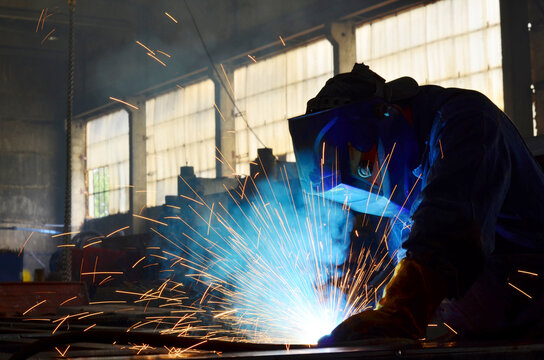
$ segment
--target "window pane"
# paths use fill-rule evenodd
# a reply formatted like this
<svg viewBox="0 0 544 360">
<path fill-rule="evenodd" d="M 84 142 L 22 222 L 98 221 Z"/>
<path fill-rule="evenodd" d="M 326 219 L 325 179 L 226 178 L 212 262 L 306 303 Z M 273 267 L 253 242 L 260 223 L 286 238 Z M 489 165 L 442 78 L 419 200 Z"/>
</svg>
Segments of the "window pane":
<svg viewBox="0 0 544 360">
<path fill-rule="evenodd" d="M 166 195 L 177 195 L 177 179 L 180 166 L 194 166 L 195 175 L 202 177 L 215 177 L 215 128 L 214 85 L 211 80 L 205 80 L 151 99 L 146 102 L 146 125 L 147 139 L 146 143 L 147 161 L 147 206 L 163 205 Z"/>
<path fill-rule="evenodd" d="M 88 195 L 87 200 L 87 217 L 100 217 L 121 212 L 129 211 L 129 199 L 127 195 L 121 196 L 116 194 L 128 194 L 129 184 L 129 117 L 126 111 L 122 110 L 88 121 L 86 127 L 86 157 L 87 191 Z"/>
<path fill-rule="evenodd" d="M 333 50 L 329 40 L 323 39 L 237 69 L 234 72 L 234 89 L 236 102 L 240 110 L 253 130 L 265 145 L 260 143 L 254 134 L 250 131 L 241 115 L 235 118 L 236 164 L 235 170 L 237 174 L 249 174 L 249 162 L 257 158 L 257 149 L 265 146 L 273 149 L 275 155 L 285 155 L 291 160 L 293 152 L 290 135 L 288 129 L 287 119 L 304 113 L 306 109 L 306 102 L 317 94 L 327 79 L 333 76 Z"/>
<path fill-rule="evenodd" d="M 356 29 L 357 61 L 369 65 L 372 70 L 389 80 L 404 76 L 411 76 L 421 84 L 433 84 L 449 87 L 464 87 L 479 91 L 486 95 L 499 107 L 503 109 L 502 69 L 499 9 L 499 0 L 442 0 L 365 24 Z"/>
</svg>

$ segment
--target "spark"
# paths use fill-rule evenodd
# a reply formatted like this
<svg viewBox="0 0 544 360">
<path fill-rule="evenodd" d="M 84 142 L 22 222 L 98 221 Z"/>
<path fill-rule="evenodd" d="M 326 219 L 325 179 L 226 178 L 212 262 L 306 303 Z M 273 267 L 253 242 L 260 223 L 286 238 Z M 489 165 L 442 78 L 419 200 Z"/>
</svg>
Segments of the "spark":
<svg viewBox="0 0 544 360">
<path fill-rule="evenodd" d="M 242 191 L 240 197 L 240 199 L 244 199 L 243 198 L 245 194 L 245 190 L 248 178 L 247 176 L 244 181 L 243 188 L 242 186 Z"/>
<path fill-rule="evenodd" d="M 54 330 L 53 329 L 52 334 L 56 334 L 55 333 L 60 327 L 70 316 L 71 315 L 67 315 L 59 319 L 56 320 L 61 320 Z"/>
<path fill-rule="evenodd" d="M 96 272 L 98 261 L 98 256 L 95 257 L 95 262 L 92 275 L 93 275 L 92 283 L 94 284 L 95 282 L 96 276 Z M 79 274 L 81 275 L 81 276 L 85 274 L 83 273 Z"/>
<path fill-rule="evenodd" d="M 68 345 L 64 351 L 63 352 L 58 349 L 58 347 L 55 347 L 55 348 L 60 355 L 61 357 L 65 357 L 65 356 L 67 352 L 71 346 L 72 345 Z"/>
<path fill-rule="evenodd" d="M 144 344 L 140 345 L 133 345 L 129 348 L 133 350 L 138 350 L 137 352 L 138 356 L 142 351 L 149 349 L 155 349 L 155 348 L 150 346 L 147 344 Z"/>
<path fill-rule="evenodd" d="M 384 175 L 381 176 L 381 179 L 380 184 L 377 191 L 376 199 L 378 199 L 379 195 L 383 182 L 385 179 L 385 173 L 387 172 L 388 166 L 392 157 L 396 146 L 396 141 L 393 145 L 393 146 L 390 153 L 388 154 L 389 156 L 388 160 L 386 162 L 384 170 Z M 370 196 L 369 197 L 370 199 Z"/>
<path fill-rule="evenodd" d="M 257 60 L 252 56 L 248 54 L 247 56 L 255 63 L 257 63 Z"/>
<path fill-rule="evenodd" d="M 72 317 L 76 317 L 81 315 L 88 314 L 88 312 L 81 312 L 83 313 L 74 314 L 70 314 L 63 317 L 57 318 L 57 319 L 52 321 L 52 323 L 57 323 L 61 321 L 65 321 L 67 319 Z"/>
<path fill-rule="evenodd" d="M 38 20 L 35 32 L 37 33 L 41 22 L 42 17 L 44 13 L 45 9 L 42 9 L 42 11 Z"/>
<path fill-rule="evenodd" d="M 204 340 L 200 342 L 190 346 L 178 352 L 176 352 L 176 355 L 181 354 L 187 351 L 197 347 L 202 344 L 206 343 L 207 341 L 208 340 Z"/>
<path fill-rule="evenodd" d="M 48 318 L 28 318 L 26 319 L 22 319 L 22 321 L 42 321 L 49 322 L 52 320 Z"/>
<path fill-rule="evenodd" d="M 34 232 L 33 230 L 29 236 L 28 236 L 20 250 L 18 254 L 18 256 L 20 256 L 24 249 L 26 245 L 32 236 L 33 236 Z"/>
<path fill-rule="evenodd" d="M 70 247 L 75 247 L 75 244 L 60 244 L 62 245 L 57 245 L 57 248 Z"/>
<path fill-rule="evenodd" d="M 45 21 L 47 18 L 48 8 L 45 8 L 45 12 L 43 17 L 42 20 L 41 26 L 41 30 L 43 30 L 45 22 Z"/>
<path fill-rule="evenodd" d="M 444 157 L 443 150 L 442 146 L 441 139 L 439 139 L 439 144 L 441 155 L 441 159 L 445 158 Z"/>
<path fill-rule="evenodd" d="M 532 297 L 528 294 L 511 283 L 509 281 L 508 284 L 509 285 L 530 299 L 532 299 Z"/>
<path fill-rule="evenodd" d="M 98 285 L 99 286 L 100 286 L 105 283 L 114 279 L 113 278 L 110 274 L 110 276 L 108 276 L 101 281 Z"/>
<path fill-rule="evenodd" d="M 84 318 L 87 318 L 93 316 L 104 314 L 104 313 L 102 310 L 101 312 L 97 312 L 84 315 L 79 317 L 78 320 L 80 320 Z"/>
<path fill-rule="evenodd" d="M 172 205 L 168 205 L 168 204 L 165 206 L 180 210 L 182 208 L 177 206 Z"/>
<path fill-rule="evenodd" d="M 380 219 L 377 226 L 376 227 L 375 231 L 376 233 L 378 229 L 384 216 L 385 212 L 386 211 L 389 204 L 396 190 L 397 186 L 396 184 L 391 192 L 391 193 L 390 197 L 389 197 L 385 207 L 380 217 Z"/>
<path fill-rule="evenodd" d="M 517 270 L 518 273 L 528 274 L 529 275 L 537 277 L 538 275 L 537 273 L 521 270 Z"/>
<path fill-rule="evenodd" d="M 78 298 L 77 296 L 74 296 L 66 300 L 59 304 L 59 306 L 62 306 L 67 303 Z"/>
<path fill-rule="evenodd" d="M 204 204 L 201 202 L 187 196 L 182 195 L 178 195 L 183 198 L 194 202 L 198 204 L 203 206 Z"/>
<path fill-rule="evenodd" d="M 115 234 L 119 232 L 127 229 L 131 227 L 130 226 L 126 226 L 124 227 L 123 227 L 112 232 L 106 236 L 107 238 L 110 237 Z"/>
<path fill-rule="evenodd" d="M 159 53 L 160 53 L 169 58 L 171 58 L 171 55 L 170 55 L 165 52 L 159 50 L 155 50 Z"/>
<path fill-rule="evenodd" d="M 164 14 L 170 18 L 173 22 L 177 24 L 178 22 L 174 17 L 167 12 L 164 12 Z"/>
<path fill-rule="evenodd" d="M 284 41 L 284 40 L 280 34 L 279 38 L 283 46 L 285 47 L 286 45 Z"/>
<path fill-rule="evenodd" d="M 140 109 L 138 107 L 127 102 L 111 96 L 108 98 L 110 99 L 117 102 L 121 103 L 130 107 L 136 110 Z"/>
<path fill-rule="evenodd" d="M 97 237 L 92 237 L 92 238 L 85 240 L 88 242 L 92 241 L 96 239 L 102 239 L 105 237 L 103 236 L 95 236 Z"/>
<path fill-rule="evenodd" d="M 444 322 L 443 324 L 450 330 L 455 334 L 457 335 L 459 333 L 455 330 L 451 327 L 451 326 Z"/>
<path fill-rule="evenodd" d="M 136 43 L 145 49 L 150 53 L 154 55 L 156 54 L 149 48 L 143 44 L 139 41 L 136 41 Z"/>
<path fill-rule="evenodd" d="M 95 271 L 91 272 L 86 272 L 80 274 L 82 275 L 116 275 L 123 274 L 123 272 L 121 271 Z"/>
<path fill-rule="evenodd" d="M 207 235 L 209 235 L 209 234 L 211 223 L 213 212 L 213 210 L 215 203 L 213 203 L 210 211 L 209 221 L 208 222 Z"/>
<path fill-rule="evenodd" d="M 223 316 L 229 314 L 233 313 L 237 311 L 238 310 L 234 309 L 232 310 L 226 311 L 221 313 L 214 316 L 214 318 L 218 318 Z"/>
<path fill-rule="evenodd" d="M 132 269 L 134 269 L 139 263 L 145 259 L 145 256 L 144 256 L 138 260 L 132 265 Z"/>
<path fill-rule="evenodd" d="M 93 324 L 83 330 L 83 332 L 85 332 L 91 329 L 97 325 L 96 323 Z"/>
<path fill-rule="evenodd" d="M 153 54 L 149 52 L 146 54 L 149 56 L 165 67 L 167 66 L 166 63 L 165 63 L 159 59 Z"/>
<path fill-rule="evenodd" d="M 146 217 L 139 215 L 135 214 L 131 214 L 135 217 L 149 221 L 165 226 L 169 226 L 166 223 Z"/>
<path fill-rule="evenodd" d="M 116 293 L 132 295 L 136 295 L 139 296 L 143 294 L 140 293 L 132 292 L 121 290 L 115 290 Z"/>
<path fill-rule="evenodd" d="M 22 315 L 24 316 L 25 315 L 29 312 L 37 307 L 42 304 L 46 302 L 48 300 L 44 300 L 32 306 L 24 312 L 23 313 Z"/>
<path fill-rule="evenodd" d="M 94 245 L 104 242 L 101 240 L 97 240 L 97 241 L 90 243 L 87 244 L 83 246 L 84 249 L 93 245 Z"/>
<path fill-rule="evenodd" d="M 74 232 L 70 232 L 62 233 L 50 236 L 53 238 L 64 236 L 76 234 L 80 233 L 78 232 L 80 231 L 76 231 Z"/>
<path fill-rule="evenodd" d="M 133 269 L 148 256 L 161 261 L 139 267 L 162 266 L 157 270 L 169 278 L 158 286 L 142 291 L 115 291 L 135 297 L 133 304 L 143 303 L 145 311 L 152 301 L 158 302 L 155 306 L 170 311 L 169 315 L 150 316 L 131 325 L 126 331 L 151 326 L 162 334 L 174 334 L 178 336 L 193 336 L 199 333 L 210 339 L 223 339 L 233 341 L 273 342 L 287 344 L 294 342 L 314 342 L 322 335 L 329 332 L 342 320 L 372 306 L 372 302 L 378 300 L 378 289 L 383 288 L 391 274 L 387 275 L 379 285 L 367 284 L 376 272 L 392 263 L 386 251 L 372 253 L 364 249 L 359 252 L 348 250 L 345 258 L 333 247 L 342 235 L 349 248 L 350 208 L 310 194 L 303 194 L 300 199 L 292 193 L 285 166 L 274 179 L 280 185 L 283 180 L 284 190 L 270 181 L 265 169 L 261 170 L 258 184 L 251 176 L 236 177 L 237 188 L 225 187 L 228 203 L 216 201 L 207 203 L 181 176 L 180 178 L 194 194 L 181 197 L 197 204 L 187 203 L 183 205 L 193 212 L 190 217 L 166 216 L 172 220 L 177 219 L 184 230 L 179 231 L 172 225 L 167 229 L 158 230 L 150 228 L 158 241 L 166 241 L 170 248 L 164 250 L 159 246 L 146 246 L 146 250 L 160 250 L 164 256 L 149 254 L 139 259 L 133 265 Z M 190 284 L 175 282 L 175 276 L 182 275 Z M 333 236 L 332 231 L 342 222 L 342 232 Z M 387 246 L 386 236 L 379 239 L 378 247 Z M 222 153 L 217 151 L 228 166 L 234 170 Z M 386 169 L 390 154 L 379 169 Z M 197 296 L 193 296 L 195 288 L 201 288 Z M 355 236 L 365 236 L 356 231 Z"/>
<path fill-rule="evenodd" d="M 108 304 L 123 304 L 128 303 L 124 300 L 106 300 L 108 301 L 103 301 L 89 302 L 89 305 Z"/>
<path fill-rule="evenodd" d="M 226 120 L 223 115 L 222 113 L 216 104 L 214 102 L 214 106 L 220 115 L 220 116 L 223 121 L 227 121 Z"/>
<path fill-rule="evenodd" d="M 222 70 L 224 76 L 226 80 L 228 85 L 232 95 L 233 93 L 234 95 L 234 91 L 231 83 L 223 65 L 224 64 L 220 64 L 220 66 Z"/>
<path fill-rule="evenodd" d="M 118 312 L 129 311 L 133 311 L 136 309 L 133 307 L 129 308 L 127 308 L 115 310 L 114 312 Z"/>
<path fill-rule="evenodd" d="M 43 45 L 45 41 L 49 38 L 49 36 L 53 34 L 53 33 L 56 29 L 55 28 L 53 29 L 45 36 L 41 42 L 41 45 Z"/>
</svg>

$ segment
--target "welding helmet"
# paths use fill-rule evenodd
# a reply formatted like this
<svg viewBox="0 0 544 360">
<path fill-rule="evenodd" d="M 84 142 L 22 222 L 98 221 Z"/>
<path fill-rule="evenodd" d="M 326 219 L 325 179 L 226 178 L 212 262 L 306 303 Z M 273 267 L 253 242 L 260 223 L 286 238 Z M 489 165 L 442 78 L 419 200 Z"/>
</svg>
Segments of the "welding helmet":
<svg viewBox="0 0 544 360">
<path fill-rule="evenodd" d="M 293 143 L 301 185 L 305 192 L 349 205 L 351 209 L 359 212 L 388 217 L 397 216 L 411 205 L 409 194 L 417 178 L 412 174 L 412 170 L 417 167 L 419 154 L 415 132 L 412 126 L 393 102 L 395 89 L 389 88 L 383 79 L 363 65 L 358 74 L 351 73 L 338 75 L 329 81 L 316 98 L 309 101 L 306 115 L 289 119 L 289 127 Z M 412 79 L 396 82 L 410 84 L 411 90 L 402 89 L 400 96 L 413 95 L 417 92 L 417 83 Z"/>
</svg>

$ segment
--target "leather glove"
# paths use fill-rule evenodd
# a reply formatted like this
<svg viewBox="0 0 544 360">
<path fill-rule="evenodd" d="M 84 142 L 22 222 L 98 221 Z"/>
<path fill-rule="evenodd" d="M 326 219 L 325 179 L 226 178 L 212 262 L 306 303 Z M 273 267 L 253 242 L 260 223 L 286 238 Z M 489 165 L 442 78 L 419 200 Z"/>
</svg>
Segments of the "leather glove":
<svg viewBox="0 0 544 360">
<path fill-rule="evenodd" d="M 334 329 L 331 334 L 323 337 L 318 342 L 318 346 L 331 346 L 339 343 L 380 337 L 391 338 L 395 337 L 417 339 L 424 337 L 426 332 L 426 327 L 440 303 L 446 294 L 446 282 L 437 272 L 413 259 L 402 259 L 395 269 L 394 275 L 386 287 L 383 296 L 375 310 L 367 310 L 348 318 Z"/>
</svg>

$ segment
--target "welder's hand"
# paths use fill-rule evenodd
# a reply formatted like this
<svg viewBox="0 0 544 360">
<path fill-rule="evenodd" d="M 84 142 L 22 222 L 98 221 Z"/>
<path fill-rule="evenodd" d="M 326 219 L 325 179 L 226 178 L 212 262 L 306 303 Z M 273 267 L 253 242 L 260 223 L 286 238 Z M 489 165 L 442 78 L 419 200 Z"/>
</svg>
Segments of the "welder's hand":
<svg viewBox="0 0 544 360">
<path fill-rule="evenodd" d="M 426 327 L 436 309 L 446 294 L 446 284 L 444 279 L 433 269 L 413 259 L 406 258 L 401 260 L 395 269 L 393 276 L 385 289 L 383 297 L 379 302 L 376 310 L 367 310 L 348 318 L 332 331 L 330 335 L 324 337 L 318 342 L 318 346 L 329 346 L 340 343 L 373 338 L 404 338 L 417 339 L 425 336 Z"/>
<path fill-rule="evenodd" d="M 318 342 L 318 346 L 323 347 L 359 340 L 375 338 L 414 338 L 414 336 L 411 324 L 406 322 L 402 317 L 391 313 L 382 309 L 383 310 L 367 310 L 350 317 L 340 324 L 328 335 L 323 336 Z"/>
</svg>

